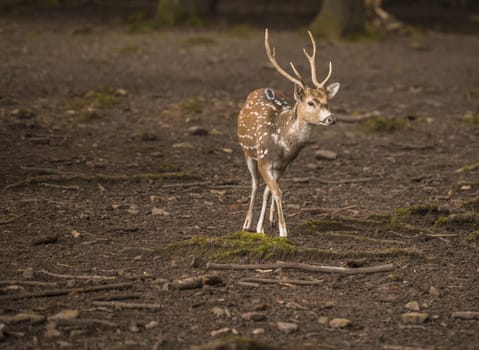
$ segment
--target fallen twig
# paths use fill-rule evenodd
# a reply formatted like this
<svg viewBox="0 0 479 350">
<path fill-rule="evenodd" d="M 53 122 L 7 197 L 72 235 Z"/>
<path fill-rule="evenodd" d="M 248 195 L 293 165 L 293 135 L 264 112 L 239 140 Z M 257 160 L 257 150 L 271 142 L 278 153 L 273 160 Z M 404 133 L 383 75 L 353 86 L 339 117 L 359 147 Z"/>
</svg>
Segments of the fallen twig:
<svg viewBox="0 0 479 350">
<path fill-rule="evenodd" d="M 8 219 L 0 220 L 0 225 L 3 224 L 7 224 L 13 222 L 22 217 L 26 215 L 27 214 L 22 214 L 18 215 L 14 217 Z"/>
<path fill-rule="evenodd" d="M 167 179 L 175 179 L 179 178 L 188 179 L 195 179 L 199 177 L 197 176 L 180 172 L 150 173 L 144 173 L 128 175 L 118 175 L 96 174 L 91 175 L 82 173 L 64 173 L 57 170 L 57 173 L 50 175 L 42 175 L 30 177 L 8 185 L 3 188 L 3 191 L 31 184 L 54 182 L 63 182 L 75 180 L 92 181 L 129 181 L 146 180 L 150 179 L 154 180 Z"/>
<path fill-rule="evenodd" d="M 55 282 L 49 282 L 35 281 L 31 281 L 11 280 L 0 280 L 0 285 L 20 285 L 33 286 L 37 286 L 56 287 L 58 284 Z"/>
<path fill-rule="evenodd" d="M 158 310 L 162 308 L 163 306 L 159 304 L 153 303 L 132 303 L 116 301 L 92 301 L 92 304 L 96 306 L 108 306 L 116 308 L 140 309 Z"/>
<path fill-rule="evenodd" d="M 257 283 L 271 284 L 290 285 L 318 285 L 323 284 L 324 280 L 308 280 L 286 279 L 276 279 L 256 278 L 244 278 L 238 282 Z"/>
<path fill-rule="evenodd" d="M 451 318 L 457 318 L 466 320 L 470 320 L 474 319 L 479 320 L 479 312 L 475 311 L 460 311 L 456 312 L 453 312 L 451 316 L 453 317 Z"/>
<path fill-rule="evenodd" d="M 266 264 L 221 264 L 208 262 L 206 268 L 212 270 L 244 270 L 267 269 L 293 269 L 312 272 L 338 273 L 343 274 L 363 274 L 381 272 L 388 272 L 393 270 L 393 264 L 380 265 L 376 266 L 353 268 L 319 265 L 312 265 L 303 263 L 289 262 L 281 262 Z"/>
<path fill-rule="evenodd" d="M 361 183 L 374 181 L 379 179 L 376 177 L 366 177 L 364 178 L 352 178 L 348 179 L 332 180 L 323 179 L 315 178 L 314 180 L 320 183 L 325 184 L 342 184 L 357 183 Z"/>
<path fill-rule="evenodd" d="M 32 298 L 41 297 L 47 297 L 67 295 L 69 294 L 84 293 L 94 292 L 107 290 L 127 288 L 130 288 L 134 285 L 131 283 L 118 283 L 114 284 L 108 284 L 97 286 L 79 288 L 61 289 L 54 289 L 38 292 L 25 293 L 21 294 L 0 296 L 0 300 L 16 300 Z"/>
<path fill-rule="evenodd" d="M 190 289 L 200 288 L 204 285 L 215 285 L 220 284 L 224 281 L 218 276 L 214 275 L 202 275 L 200 276 L 195 276 L 181 279 L 173 281 L 171 285 L 175 289 L 183 290 Z"/>
<path fill-rule="evenodd" d="M 99 319 L 80 318 L 78 319 L 61 319 L 53 321 L 58 325 L 56 326 L 66 326 L 95 327 L 101 326 L 105 327 L 109 327 L 114 328 L 118 326 L 116 323 L 111 322 Z"/>
<path fill-rule="evenodd" d="M 42 270 L 37 271 L 41 273 L 52 277 L 70 279 L 93 280 L 114 280 L 118 278 L 115 276 L 109 276 L 89 275 L 79 275 L 59 274 L 53 273 L 42 269 Z"/>
</svg>

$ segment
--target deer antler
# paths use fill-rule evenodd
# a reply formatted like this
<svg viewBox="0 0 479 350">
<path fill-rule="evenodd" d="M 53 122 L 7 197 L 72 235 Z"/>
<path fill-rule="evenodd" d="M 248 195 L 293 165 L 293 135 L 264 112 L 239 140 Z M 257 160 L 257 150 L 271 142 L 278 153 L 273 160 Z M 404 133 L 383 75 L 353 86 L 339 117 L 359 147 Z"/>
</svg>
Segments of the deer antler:
<svg viewBox="0 0 479 350">
<path fill-rule="evenodd" d="M 300 77 L 300 81 L 292 76 L 283 69 L 278 63 L 275 57 L 275 48 L 271 49 L 270 45 L 269 44 L 269 39 L 268 30 L 266 27 L 265 32 L 265 47 L 266 53 L 271 63 L 277 71 L 287 79 L 297 85 L 302 87 L 303 89 L 305 88 L 305 84 L 303 82 L 301 77 L 298 72 L 294 67 L 294 65 L 290 64 L 293 68 L 293 70 L 298 77 Z"/>
<path fill-rule="evenodd" d="M 329 71 L 327 76 L 320 84 L 317 79 L 315 60 L 316 50 L 316 44 L 313 36 L 311 32 L 309 30 L 308 33 L 312 43 L 313 51 L 311 55 L 309 55 L 305 48 L 303 51 L 310 64 L 311 70 L 311 75 L 313 84 L 318 88 L 323 88 L 324 86 L 330 78 L 332 73 L 332 64 L 330 60 L 329 67 Z"/>
</svg>

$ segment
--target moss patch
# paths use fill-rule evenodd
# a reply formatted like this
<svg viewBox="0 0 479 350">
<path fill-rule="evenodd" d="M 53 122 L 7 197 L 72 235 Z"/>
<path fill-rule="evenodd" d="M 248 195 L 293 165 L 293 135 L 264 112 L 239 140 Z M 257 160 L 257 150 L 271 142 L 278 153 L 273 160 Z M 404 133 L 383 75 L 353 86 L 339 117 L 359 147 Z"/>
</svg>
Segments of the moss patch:
<svg viewBox="0 0 479 350">
<path fill-rule="evenodd" d="M 467 241 L 473 242 L 471 241 L 478 242 L 479 240 L 479 230 L 476 230 L 466 235 L 464 239 Z"/>
<path fill-rule="evenodd" d="M 224 260 L 229 258 L 245 256 L 258 259 L 258 260 L 279 259 L 294 255 L 296 251 L 296 246 L 291 242 L 285 238 L 277 237 L 272 237 L 264 234 L 239 231 L 235 233 L 221 237 L 215 237 L 199 236 L 183 241 L 169 245 L 167 249 L 178 252 L 184 252 L 189 250 L 192 253 L 203 256 L 210 259 L 215 259 Z"/>
<path fill-rule="evenodd" d="M 468 112 L 463 116 L 462 120 L 466 123 L 474 125 L 479 125 L 479 113 L 476 113 Z"/>
<path fill-rule="evenodd" d="M 187 99 L 178 103 L 178 107 L 180 111 L 186 114 L 201 114 L 205 106 L 205 102 L 204 99 L 200 98 L 194 98 L 192 99 Z"/>
<path fill-rule="evenodd" d="M 382 117 L 374 117 L 376 118 L 371 118 L 360 123 L 360 126 L 363 131 L 368 132 L 391 133 L 408 128 L 410 124 L 407 120 L 403 119 L 398 119 Z"/>
<path fill-rule="evenodd" d="M 217 44 L 216 40 L 210 37 L 206 36 L 192 36 L 184 41 L 184 44 L 188 46 L 212 46 Z"/>
</svg>

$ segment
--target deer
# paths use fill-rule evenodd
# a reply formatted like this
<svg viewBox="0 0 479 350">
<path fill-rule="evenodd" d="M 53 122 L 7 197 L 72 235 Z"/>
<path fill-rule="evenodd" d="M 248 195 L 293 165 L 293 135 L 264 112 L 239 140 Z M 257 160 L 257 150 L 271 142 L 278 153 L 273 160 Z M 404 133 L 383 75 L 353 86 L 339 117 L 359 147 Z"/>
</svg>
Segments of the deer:
<svg viewBox="0 0 479 350">
<path fill-rule="evenodd" d="M 303 52 L 310 64 L 312 85 L 308 85 L 292 62 L 289 62 L 295 77 L 283 69 L 277 61 L 275 49 L 270 47 L 268 29 L 265 29 L 265 35 L 264 42 L 266 54 L 271 64 L 278 73 L 294 84 L 294 104 L 290 103 L 282 92 L 269 88 L 263 88 L 251 91 L 238 114 L 237 134 L 251 178 L 251 192 L 248 211 L 243 226 L 244 231 L 253 231 L 253 210 L 260 179 L 260 174 L 265 184 L 262 206 L 256 228 L 256 232 L 264 234 L 264 220 L 270 195 L 272 195 L 269 218 L 272 227 L 276 227 L 275 210 L 277 214 L 277 221 L 280 237 L 287 237 L 287 230 L 283 212 L 282 195 L 278 182 L 288 166 L 305 146 L 310 143 L 312 129 L 317 125 L 328 126 L 335 124 L 336 120 L 329 108 L 329 102 L 338 92 L 340 84 L 336 82 L 326 85 L 332 74 L 332 63 L 329 61 L 329 70 L 325 79 L 319 83 L 316 72 L 316 44 L 313 35 L 307 31 L 313 47 L 311 55 L 304 47 Z"/>
</svg>

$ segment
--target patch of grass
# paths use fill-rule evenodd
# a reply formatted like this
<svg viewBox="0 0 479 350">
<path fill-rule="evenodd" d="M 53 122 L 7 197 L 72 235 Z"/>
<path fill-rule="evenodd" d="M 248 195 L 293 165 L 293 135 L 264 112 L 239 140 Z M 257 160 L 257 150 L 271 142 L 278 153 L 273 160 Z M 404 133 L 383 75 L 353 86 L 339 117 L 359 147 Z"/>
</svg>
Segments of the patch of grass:
<svg viewBox="0 0 479 350">
<path fill-rule="evenodd" d="M 191 99 L 188 99 L 184 100 L 177 104 L 179 108 L 183 113 L 188 114 L 200 114 L 203 110 L 205 105 L 205 101 L 203 99 L 199 98 L 195 98 Z"/>
<path fill-rule="evenodd" d="M 474 241 L 479 241 L 479 230 L 476 230 L 466 235 L 464 239 L 471 242 Z"/>
<path fill-rule="evenodd" d="M 118 97 L 112 89 L 100 89 L 98 90 L 91 90 L 85 93 L 74 105 L 74 109 L 80 109 L 87 108 L 91 106 L 98 108 L 107 108 L 112 106 L 118 103 L 119 101 Z"/>
<path fill-rule="evenodd" d="M 196 253 L 212 259 L 224 260 L 229 258 L 245 256 L 262 260 L 284 258 L 295 254 L 296 249 L 295 245 L 285 238 L 277 237 L 272 237 L 264 234 L 239 231 L 235 233 L 221 237 L 215 237 L 199 236 L 170 245 L 168 250 L 170 249 L 184 252 L 184 248 L 189 248 Z"/>
<path fill-rule="evenodd" d="M 441 226 L 446 227 L 453 226 L 451 227 L 462 226 L 467 226 L 472 225 L 475 227 L 479 222 L 479 214 L 475 212 L 465 212 L 463 213 L 458 213 L 452 214 L 448 216 L 442 216 L 437 219 L 435 223 L 436 226 Z"/>
<path fill-rule="evenodd" d="M 143 12 L 133 12 L 127 16 L 125 21 L 129 27 L 129 31 L 135 33 L 141 33 L 150 32 L 159 29 L 160 25 L 154 18 Z"/>
<path fill-rule="evenodd" d="M 210 37 L 206 36 L 194 36 L 187 38 L 184 42 L 185 45 L 190 46 L 212 46 L 217 44 L 216 40 Z"/>
<path fill-rule="evenodd" d="M 463 116 L 462 120 L 466 123 L 474 125 L 479 125 L 479 113 L 476 113 L 468 112 Z"/>
<path fill-rule="evenodd" d="M 361 123 L 360 124 L 361 129 L 366 132 L 392 133 L 401 130 L 408 128 L 410 125 L 408 121 L 404 119 L 398 119 L 382 117 L 374 117 L 376 118 L 371 118 Z"/>
<path fill-rule="evenodd" d="M 243 24 L 241 25 L 236 25 L 231 27 L 225 34 L 230 37 L 241 38 L 249 38 L 253 37 L 257 35 L 258 31 L 257 29 L 253 27 L 248 25 Z"/>
<path fill-rule="evenodd" d="M 399 208 L 395 210 L 395 215 L 400 217 L 415 216 L 424 216 L 432 214 L 438 214 L 440 211 L 437 205 L 433 204 L 422 204 L 418 205 L 415 205 L 407 207 Z"/>
<path fill-rule="evenodd" d="M 145 52 L 146 51 L 142 48 L 138 46 L 127 46 L 120 48 L 118 51 L 123 54 L 130 55 L 143 55 Z"/>
<path fill-rule="evenodd" d="M 345 35 L 342 39 L 346 41 L 359 42 L 378 42 L 384 40 L 384 36 L 382 33 L 372 26 L 368 25 L 366 25 L 363 32 L 359 33 L 349 34 Z"/>
<path fill-rule="evenodd" d="M 310 233 L 321 231 L 333 231 L 337 230 L 350 231 L 356 231 L 358 227 L 338 220 L 324 219 L 313 221 L 304 223 L 299 227 L 302 232 L 306 231 Z"/>
</svg>

